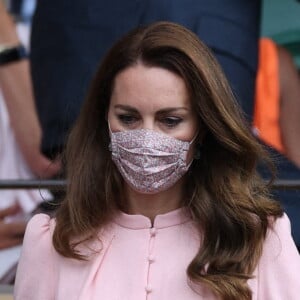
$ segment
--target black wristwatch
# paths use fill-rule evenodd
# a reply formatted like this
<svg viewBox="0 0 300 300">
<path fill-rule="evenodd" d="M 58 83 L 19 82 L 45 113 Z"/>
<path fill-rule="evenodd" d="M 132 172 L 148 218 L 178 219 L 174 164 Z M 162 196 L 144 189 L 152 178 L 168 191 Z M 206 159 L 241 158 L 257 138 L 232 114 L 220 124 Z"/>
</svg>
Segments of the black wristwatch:
<svg viewBox="0 0 300 300">
<path fill-rule="evenodd" d="M 0 43 L 0 66 L 2 66 L 10 63 L 15 62 L 28 57 L 27 52 L 24 46 L 20 44 L 20 45 L 15 46 L 7 45 L 1 45 Z"/>
</svg>

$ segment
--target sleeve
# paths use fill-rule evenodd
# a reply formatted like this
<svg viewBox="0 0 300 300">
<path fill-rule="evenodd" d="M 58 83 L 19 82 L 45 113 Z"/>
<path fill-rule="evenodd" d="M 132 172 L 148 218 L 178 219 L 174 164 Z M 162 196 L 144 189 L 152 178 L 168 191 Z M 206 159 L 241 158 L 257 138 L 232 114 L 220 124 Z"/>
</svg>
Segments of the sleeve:
<svg viewBox="0 0 300 300">
<path fill-rule="evenodd" d="M 285 213 L 282 217 L 276 220 L 272 229 L 269 229 L 265 241 L 261 258 L 258 267 L 258 299 L 261 300 L 269 299 L 276 300 L 283 300 L 287 299 L 292 300 L 299 300 L 300 282 L 300 257 L 297 249 L 291 235 L 291 230 L 290 221 Z"/>
<path fill-rule="evenodd" d="M 51 300 L 55 299 L 54 293 L 55 289 L 54 284 L 55 280 L 54 275 L 55 262 L 54 255 L 54 249 L 52 245 L 52 240 L 51 221 L 49 216 L 44 214 L 36 214 L 29 222 L 26 229 L 21 255 L 18 266 L 14 290 L 14 300 Z"/>
</svg>

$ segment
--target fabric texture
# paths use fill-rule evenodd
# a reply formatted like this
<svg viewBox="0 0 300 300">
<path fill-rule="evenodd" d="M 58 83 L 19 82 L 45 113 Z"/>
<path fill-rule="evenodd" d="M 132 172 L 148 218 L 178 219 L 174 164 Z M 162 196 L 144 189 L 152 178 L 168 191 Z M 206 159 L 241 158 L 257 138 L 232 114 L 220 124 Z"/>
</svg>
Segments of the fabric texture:
<svg viewBox="0 0 300 300">
<path fill-rule="evenodd" d="M 163 191 L 174 185 L 188 170 L 191 164 L 186 161 L 190 146 L 194 139 L 190 142 L 186 141 L 182 141 L 168 135 L 153 130 L 145 129 L 132 130 L 115 132 L 110 132 L 111 141 L 110 146 L 112 154 L 112 159 L 117 167 L 122 176 L 129 185 L 136 191 L 149 194 Z"/>
<path fill-rule="evenodd" d="M 121 212 L 103 231 L 99 232 L 99 240 L 80 246 L 79 250 L 90 258 L 86 261 L 79 261 L 63 257 L 56 252 L 52 245 L 52 236 L 55 225 L 55 220 L 50 220 L 48 216 L 42 214 L 34 216 L 29 223 L 26 232 L 22 254 L 18 269 L 14 294 L 16 300 L 63 300 L 67 299 L 90 300 L 100 299 L 111 300 L 140 300 L 144 299 L 163 300 L 170 300 L 217 299 L 210 291 L 203 286 L 190 285 L 186 273 L 187 267 L 201 245 L 201 235 L 197 232 L 188 210 L 183 208 L 156 217 L 153 226 L 147 217 L 140 215 L 128 215 Z M 253 300 L 281 300 L 285 299 L 294 300 L 299 299 L 300 279 L 299 281 L 300 258 L 290 234 L 289 218 L 285 215 L 277 220 L 273 229 L 268 231 L 261 258 L 251 280 L 248 283 L 253 292 Z"/>
</svg>

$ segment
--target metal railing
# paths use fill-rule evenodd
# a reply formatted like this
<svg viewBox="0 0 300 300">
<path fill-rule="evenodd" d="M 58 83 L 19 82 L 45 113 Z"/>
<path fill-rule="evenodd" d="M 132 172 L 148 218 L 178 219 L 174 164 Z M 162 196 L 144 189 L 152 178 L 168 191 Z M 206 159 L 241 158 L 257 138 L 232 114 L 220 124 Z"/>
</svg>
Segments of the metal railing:
<svg viewBox="0 0 300 300">
<path fill-rule="evenodd" d="M 66 180 L 41 180 L 37 179 L 23 180 L 18 179 L 20 180 L 15 179 L 17 180 L 0 180 L 0 190 L 3 189 L 42 189 L 65 188 L 67 183 Z"/>
<path fill-rule="evenodd" d="M 61 189 L 65 188 L 67 184 L 67 180 L 41 180 L 37 179 L 27 180 L 21 180 L 15 179 L 17 180 L 0 180 L 0 190 L 3 189 L 50 189 L 57 188 Z M 300 179 L 298 180 L 288 180 L 278 179 L 273 182 L 272 187 L 273 189 L 280 190 L 284 189 L 287 190 L 300 190 Z"/>
</svg>

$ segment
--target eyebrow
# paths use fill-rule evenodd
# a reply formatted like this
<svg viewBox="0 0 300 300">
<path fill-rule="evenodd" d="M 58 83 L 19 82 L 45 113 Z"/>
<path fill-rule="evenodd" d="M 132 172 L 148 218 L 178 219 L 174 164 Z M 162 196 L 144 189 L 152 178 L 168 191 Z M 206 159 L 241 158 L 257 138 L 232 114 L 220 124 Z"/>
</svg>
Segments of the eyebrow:
<svg viewBox="0 0 300 300">
<path fill-rule="evenodd" d="M 185 107 L 166 107 L 168 108 L 164 108 L 158 111 L 158 113 L 170 113 L 175 112 L 181 110 L 189 111 L 189 109 Z M 129 112 L 138 113 L 138 110 L 132 106 L 126 105 L 124 105 L 118 104 L 113 107 L 125 110 Z"/>
</svg>

